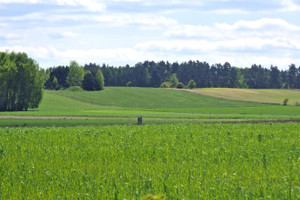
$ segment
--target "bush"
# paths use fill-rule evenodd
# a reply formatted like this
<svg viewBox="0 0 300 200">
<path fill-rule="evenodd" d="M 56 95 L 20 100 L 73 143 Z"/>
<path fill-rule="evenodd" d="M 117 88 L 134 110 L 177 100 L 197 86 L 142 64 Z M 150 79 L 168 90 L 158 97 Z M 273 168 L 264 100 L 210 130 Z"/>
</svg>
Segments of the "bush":
<svg viewBox="0 0 300 200">
<path fill-rule="evenodd" d="M 159 86 L 162 88 L 171 88 L 171 84 L 172 85 L 170 82 L 166 81 L 164 82 Z"/>
<path fill-rule="evenodd" d="M 176 87 L 176 88 L 181 89 L 185 87 L 183 83 L 179 82 Z"/>
<path fill-rule="evenodd" d="M 297 101 L 295 104 L 295 106 L 300 106 L 300 102 Z"/>
<path fill-rule="evenodd" d="M 286 106 L 288 104 L 288 100 L 290 99 L 286 98 L 283 100 L 283 105 Z"/>
<path fill-rule="evenodd" d="M 194 80 L 190 80 L 188 83 L 187 87 L 190 89 L 196 88 L 196 82 Z"/>
<path fill-rule="evenodd" d="M 133 85 L 133 84 L 130 80 L 128 83 L 127 81 L 126 87 L 132 87 Z"/>
</svg>

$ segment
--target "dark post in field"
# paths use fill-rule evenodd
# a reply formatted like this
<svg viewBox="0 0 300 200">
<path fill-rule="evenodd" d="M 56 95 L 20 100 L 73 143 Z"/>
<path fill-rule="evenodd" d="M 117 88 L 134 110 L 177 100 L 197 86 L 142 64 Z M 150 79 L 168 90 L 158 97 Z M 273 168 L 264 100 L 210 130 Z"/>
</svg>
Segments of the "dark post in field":
<svg viewBox="0 0 300 200">
<path fill-rule="evenodd" d="M 138 125 L 142 125 L 142 117 L 138 117 Z"/>
</svg>

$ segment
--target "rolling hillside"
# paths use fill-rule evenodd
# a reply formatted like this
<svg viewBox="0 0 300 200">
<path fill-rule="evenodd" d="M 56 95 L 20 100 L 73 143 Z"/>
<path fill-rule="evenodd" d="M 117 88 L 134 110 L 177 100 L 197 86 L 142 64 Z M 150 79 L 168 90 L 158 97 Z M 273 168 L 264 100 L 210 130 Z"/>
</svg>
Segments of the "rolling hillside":
<svg viewBox="0 0 300 200">
<path fill-rule="evenodd" d="M 34 126 L 73 125 L 83 125 L 92 124 L 96 125 L 107 124 L 135 124 L 137 116 L 142 116 L 147 124 L 159 123 L 192 123 L 215 122 L 267 121 L 298 121 L 300 118 L 300 106 L 284 106 L 271 104 L 252 102 L 244 96 L 241 100 L 232 100 L 207 96 L 197 93 L 191 93 L 207 90 L 202 89 L 191 91 L 155 88 L 106 87 L 103 91 L 88 92 L 86 91 L 67 89 L 69 90 L 52 91 L 46 90 L 42 103 L 38 109 L 20 112 L 0 112 L 0 126 L 24 125 L 25 124 Z M 232 97 L 228 89 L 218 89 L 219 93 L 228 91 L 228 96 Z M 274 101 L 264 101 L 269 103 Z"/>
<path fill-rule="evenodd" d="M 226 100 L 218 98 L 205 96 L 197 94 L 189 93 L 182 90 L 175 90 L 156 88 L 149 88 L 127 87 L 106 87 L 106 89 L 102 91 L 96 91 L 92 92 L 84 91 L 71 91 L 67 90 L 55 91 L 46 91 L 46 95 L 56 95 L 61 97 L 65 97 L 76 100 L 96 105 L 129 108 L 157 109 L 160 108 L 183 108 L 218 107 L 239 107 L 250 106 L 254 107 L 263 105 L 259 103 L 247 103 L 242 101 L 238 101 Z"/>
<path fill-rule="evenodd" d="M 295 90 L 273 89 L 243 89 L 221 88 L 203 88 L 201 89 L 189 90 L 185 90 L 187 91 L 207 96 L 226 99 L 231 100 L 237 100 L 255 102 L 281 104 L 285 98 L 289 98 L 288 105 L 294 105 L 298 102 L 300 105 L 300 90 Z"/>
</svg>

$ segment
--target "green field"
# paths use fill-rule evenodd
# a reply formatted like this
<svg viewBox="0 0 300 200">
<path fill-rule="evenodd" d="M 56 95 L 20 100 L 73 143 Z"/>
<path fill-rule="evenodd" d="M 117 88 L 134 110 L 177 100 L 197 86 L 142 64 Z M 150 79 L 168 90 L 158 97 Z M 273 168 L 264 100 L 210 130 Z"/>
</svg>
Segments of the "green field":
<svg viewBox="0 0 300 200">
<path fill-rule="evenodd" d="M 296 199 L 300 199 L 300 139 L 299 134 L 300 124 L 294 123 L 286 124 L 234 124 L 169 125 L 121 126 L 95 127 L 43 128 L 0 128 L 0 199 L 140 199 L 148 194 L 164 194 L 169 199 Z"/>
<path fill-rule="evenodd" d="M 234 199 L 300 199 L 300 123 L 291 123 L 300 121 L 300 106 L 287 106 L 277 105 L 272 101 L 262 102 L 253 102 L 249 99 L 234 100 L 212 97 L 180 90 L 152 88 L 135 88 L 107 87 L 104 91 L 92 92 L 77 90 L 45 91 L 44 99 L 39 108 L 25 112 L 0 112 L 0 175 L 0 199 L 109 199 L 117 200 L 132 199 L 141 200 L 149 194 L 160 194 L 170 200 L 177 199 L 229 200 Z M 143 116 L 143 126 L 135 126 L 138 116 Z M 289 91 L 282 90 L 286 97 Z"/>
<path fill-rule="evenodd" d="M 243 99 L 246 101 L 231 100 L 206 96 L 180 90 L 175 90 L 155 88 L 138 88 L 116 87 L 107 87 L 106 90 L 94 92 L 66 90 L 54 91 L 46 91 L 42 103 L 38 109 L 25 112 L 0 112 L 0 115 L 35 116 L 47 117 L 48 116 L 75 116 L 88 117 L 84 120 L 73 119 L 75 120 L 62 119 L 58 120 L 33 119 L 0 119 L 0 126 L 20 126 L 24 125 L 33 126 L 56 126 L 93 125 L 132 124 L 136 124 L 136 118 L 141 115 L 146 123 L 190 123 L 215 122 L 266 121 L 296 121 L 300 120 L 300 106 L 284 106 L 272 104 L 249 102 L 251 99 Z M 281 90 L 287 97 L 288 90 Z M 274 103 L 271 99 L 269 103 Z M 229 89 L 223 89 L 225 92 Z M 97 119 L 91 118 L 92 117 L 97 117 Z"/>
</svg>

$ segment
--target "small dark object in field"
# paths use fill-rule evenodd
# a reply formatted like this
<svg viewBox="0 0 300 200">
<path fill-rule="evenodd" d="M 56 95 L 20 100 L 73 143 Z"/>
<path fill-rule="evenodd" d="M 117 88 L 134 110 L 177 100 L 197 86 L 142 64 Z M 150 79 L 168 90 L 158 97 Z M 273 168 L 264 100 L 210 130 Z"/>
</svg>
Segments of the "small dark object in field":
<svg viewBox="0 0 300 200">
<path fill-rule="evenodd" d="M 142 117 L 138 117 L 138 125 L 142 125 Z"/>
</svg>

